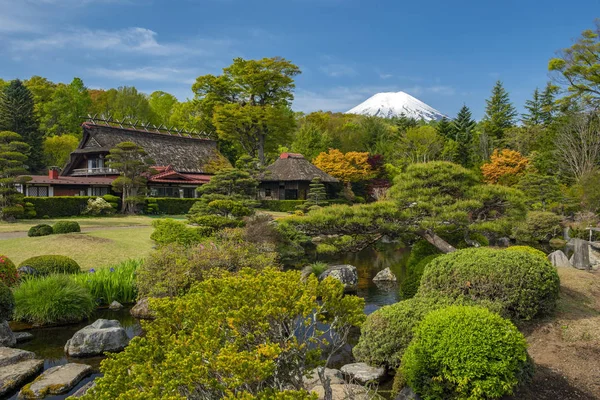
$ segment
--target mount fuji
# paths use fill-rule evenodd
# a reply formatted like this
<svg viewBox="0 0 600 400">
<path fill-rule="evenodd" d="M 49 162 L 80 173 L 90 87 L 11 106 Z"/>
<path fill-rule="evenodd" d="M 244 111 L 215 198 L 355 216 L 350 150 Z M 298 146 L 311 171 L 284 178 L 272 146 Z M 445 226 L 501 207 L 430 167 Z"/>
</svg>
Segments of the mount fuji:
<svg viewBox="0 0 600 400">
<path fill-rule="evenodd" d="M 357 114 L 375 116 L 386 118 L 400 117 L 401 115 L 418 120 L 422 119 L 426 121 L 437 120 L 441 120 L 445 115 L 414 97 L 404 92 L 388 92 L 378 93 L 345 113 L 350 114 Z"/>
</svg>

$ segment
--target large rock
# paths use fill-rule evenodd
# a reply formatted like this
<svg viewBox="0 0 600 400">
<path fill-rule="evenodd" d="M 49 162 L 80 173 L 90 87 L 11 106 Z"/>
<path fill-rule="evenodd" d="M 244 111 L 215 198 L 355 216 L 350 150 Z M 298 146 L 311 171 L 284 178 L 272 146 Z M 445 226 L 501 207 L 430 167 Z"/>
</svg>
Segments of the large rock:
<svg viewBox="0 0 600 400">
<path fill-rule="evenodd" d="M 589 257 L 591 268 L 595 270 L 599 268 L 600 266 L 600 251 L 598 251 L 596 246 L 590 244 L 589 249 Z"/>
<path fill-rule="evenodd" d="M 119 310 L 123 308 L 123 306 L 122 304 L 115 300 L 109 305 L 109 309 L 114 310 Z"/>
<path fill-rule="evenodd" d="M 578 269 L 587 270 L 591 267 L 589 256 L 589 244 L 587 241 L 580 239 L 571 239 L 570 243 L 573 245 L 574 252 L 570 260 L 572 266 Z"/>
<path fill-rule="evenodd" d="M 155 319 L 155 316 L 149 306 L 148 298 L 140 299 L 130 311 L 131 315 L 139 319 Z"/>
<path fill-rule="evenodd" d="M 406 386 L 398 393 L 398 395 L 393 399 L 396 400 L 421 400 L 420 396 L 413 391 L 410 387 Z"/>
<path fill-rule="evenodd" d="M 361 386 L 353 384 L 331 384 L 332 394 L 332 400 L 368 400 L 372 399 L 367 390 L 367 389 Z M 319 385 L 314 387 L 311 391 L 317 395 L 319 400 L 323 400 L 325 397 L 325 390 L 323 386 Z"/>
<path fill-rule="evenodd" d="M 396 276 L 393 273 L 389 267 L 388 267 L 384 269 L 380 271 L 379 271 L 373 279 L 375 282 L 379 281 L 392 282 L 396 282 L 397 280 Z"/>
<path fill-rule="evenodd" d="M 0 347 L 0 367 L 11 365 L 21 361 L 33 359 L 36 356 L 33 352 L 17 349 L 6 347 Z"/>
<path fill-rule="evenodd" d="M 306 390 L 310 390 L 316 386 L 322 385 L 317 369 L 310 372 L 312 373 L 307 377 L 303 377 L 303 385 Z M 324 372 L 325 378 L 330 378 L 330 384 L 342 384 L 345 382 L 342 374 L 340 370 L 336 369 L 325 368 Z"/>
<path fill-rule="evenodd" d="M 76 332 L 72 338 L 68 340 L 65 346 L 65 353 L 70 356 L 81 357 L 96 355 L 100 355 L 106 352 L 117 352 L 123 350 L 128 343 L 129 339 L 124 329 L 117 320 L 112 320 L 100 319 Z"/>
<path fill-rule="evenodd" d="M 69 363 L 64 365 L 53 367 L 45 371 L 31 383 L 23 387 L 19 393 L 19 399 L 40 399 L 50 395 L 57 395 L 68 392 L 84 378 L 92 373 L 92 367 L 85 364 Z"/>
<path fill-rule="evenodd" d="M 10 328 L 9 324 L 5 321 L 1 321 L 0 324 L 0 346 L 6 346 L 10 347 L 14 346 L 17 342 L 16 338 L 15 338 L 14 334 Z"/>
<path fill-rule="evenodd" d="M 553 252 L 548 255 L 548 260 L 556 267 L 572 267 L 572 266 L 568 258 L 563 251 L 559 250 Z"/>
<path fill-rule="evenodd" d="M 372 367 L 365 363 L 354 363 L 345 365 L 341 368 L 341 372 L 349 378 L 351 382 L 355 382 L 363 385 L 370 382 L 379 382 L 385 375 L 385 369 L 383 368 Z"/>
<path fill-rule="evenodd" d="M 0 398 L 4 398 L 7 393 L 12 392 L 37 375 L 42 371 L 44 364 L 44 360 L 32 359 L 26 359 L 10 365 L 0 367 Z"/>
<path fill-rule="evenodd" d="M 509 238 L 507 237 L 502 237 L 496 240 L 496 245 L 499 247 L 509 247 L 511 244 L 511 242 Z"/>
<path fill-rule="evenodd" d="M 92 380 L 81 387 L 73 394 L 69 397 L 72 398 L 78 398 L 83 396 L 92 388 L 96 385 L 96 384 L 95 380 Z"/>
<path fill-rule="evenodd" d="M 319 280 L 322 280 L 330 276 L 340 281 L 344 286 L 344 292 L 353 292 L 357 290 L 358 284 L 358 273 L 356 267 L 347 264 L 345 265 L 337 265 L 331 266 L 319 276 Z"/>
</svg>

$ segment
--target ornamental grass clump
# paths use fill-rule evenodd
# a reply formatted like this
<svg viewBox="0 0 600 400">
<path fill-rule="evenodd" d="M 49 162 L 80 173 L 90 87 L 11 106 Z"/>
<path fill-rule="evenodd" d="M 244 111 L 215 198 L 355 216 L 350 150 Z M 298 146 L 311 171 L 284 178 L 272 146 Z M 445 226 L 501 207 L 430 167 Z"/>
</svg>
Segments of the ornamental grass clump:
<svg viewBox="0 0 600 400">
<path fill-rule="evenodd" d="M 495 399 L 512 394 L 515 387 L 531 379 L 533 372 L 533 365 L 527 353 L 527 344 L 525 338 L 511 322 L 483 307 L 465 306 L 452 306 L 430 312 L 415 330 L 414 337 L 403 356 L 399 372 L 410 387 L 425 399 L 435 400 L 460 399 Z"/>
<path fill-rule="evenodd" d="M 123 304 L 135 302 L 137 295 L 137 289 L 135 285 L 136 270 L 142 264 L 142 260 L 130 259 L 114 266 L 101 268 L 96 270 L 92 269 L 86 273 L 73 275 L 73 279 L 87 288 L 90 292 L 95 300 L 100 304 L 109 304 L 115 301 Z"/>
<path fill-rule="evenodd" d="M 416 297 L 448 297 L 454 299 L 465 298 L 476 302 L 488 301 L 500 304 L 501 308 L 500 313 L 514 320 L 530 320 L 536 317 L 549 314 L 554 310 L 559 292 L 560 281 L 556 268 L 545 259 L 526 251 L 497 250 L 488 248 L 463 249 L 441 256 L 435 259 L 425 268 Z"/>
<path fill-rule="evenodd" d="M 15 285 L 18 281 L 18 273 L 16 268 L 13 262 L 7 257 L 3 255 L 0 255 L 0 282 L 10 287 Z"/>
<path fill-rule="evenodd" d="M 39 325 L 52 325 L 79 322 L 89 317 L 93 312 L 96 306 L 95 302 L 89 290 L 69 276 L 60 274 L 54 274 L 45 277 L 25 279 L 14 291 L 15 307 L 13 319 Z"/>
</svg>

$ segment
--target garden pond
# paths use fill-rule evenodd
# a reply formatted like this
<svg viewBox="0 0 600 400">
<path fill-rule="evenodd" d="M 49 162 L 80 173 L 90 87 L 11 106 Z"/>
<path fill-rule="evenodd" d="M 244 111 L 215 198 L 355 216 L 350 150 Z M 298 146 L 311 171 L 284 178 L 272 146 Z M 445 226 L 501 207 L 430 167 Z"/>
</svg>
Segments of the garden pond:
<svg viewBox="0 0 600 400">
<path fill-rule="evenodd" d="M 116 311 L 105 309 L 100 309 L 87 321 L 77 324 L 63 326 L 39 328 L 32 328 L 28 325 L 14 322 L 10 324 L 14 331 L 27 331 L 33 334 L 33 340 L 16 345 L 18 348 L 34 352 L 38 357 L 45 360 L 44 369 L 70 362 L 86 363 L 94 368 L 94 374 L 83 380 L 74 388 L 66 394 L 58 396 L 49 396 L 45 399 L 65 399 L 87 383 L 99 375 L 99 365 L 103 357 L 78 358 L 65 357 L 64 348 L 67 341 L 79 330 L 99 318 L 119 320 L 130 338 L 142 333 L 140 322 L 131 316 L 128 308 Z M 405 266 L 411 249 L 400 247 L 396 244 L 383 244 L 379 243 L 356 253 L 346 253 L 333 258 L 322 260 L 332 264 L 350 264 L 357 267 L 359 278 L 357 295 L 365 299 L 365 312 L 369 314 L 385 305 L 396 303 L 400 300 L 398 284 L 374 284 L 373 277 L 380 271 L 389 267 L 396 276 L 400 283 L 406 275 Z M 333 360 L 333 367 L 338 367 L 352 361 L 351 349 L 349 345 L 340 355 Z M 17 399 L 16 392 L 10 399 Z"/>
</svg>

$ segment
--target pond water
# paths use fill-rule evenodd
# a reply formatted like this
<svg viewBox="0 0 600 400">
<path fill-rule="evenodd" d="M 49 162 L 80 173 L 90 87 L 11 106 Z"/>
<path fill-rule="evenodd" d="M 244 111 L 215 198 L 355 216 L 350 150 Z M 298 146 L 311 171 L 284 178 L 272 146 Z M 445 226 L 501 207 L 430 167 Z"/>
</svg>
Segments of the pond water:
<svg viewBox="0 0 600 400">
<path fill-rule="evenodd" d="M 383 306 L 399 302 L 398 283 L 402 281 L 406 275 L 405 266 L 410 250 L 402 247 L 397 244 L 377 244 L 356 253 L 346 253 L 323 261 L 333 264 L 350 264 L 357 267 L 359 278 L 357 295 L 365 299 L 365 311 L 368 315 Z M 83 363 L 90 365 L 94 368 L 94 373 L 89 377 L 85 379 L 69 392 L 63 395 L 46 397 L 46 399 L 65 399 L 86 383 L 99 375 L 99 365 L 103 357 L 74 358 L 64 356 L 64 347 L 67 341 L 79 330 L 99 318 L 119 320 L 130 338 L 140 334 L 142 329 L 138 321 L 130 315 L 128 308 L 117 311 L 102 309 L 98 310 L 89 320 L 81 323 L 63 326 L 42 328 L 32 328 L 28 325 L 12 322 L 11 326 L 14 331 L 30 331 L 34 336 L 33 340 L 18 344 L 17 348 L 34 352 L 38 357 L 45 360 L 44 369 L 72 362 Z M 358 340 L 358 331 L 350 340 L 350 344 L 333 360 L 332 367 L 337 367 L 353 361 L 351 350 L 352 345 Z M 393 271 L 399 281 L 395 284 L 377 285 L 372 280 L 376 273 L 388 267 Z M 16 392 L 9 399 L 17 399 Z"/>
</svg>

